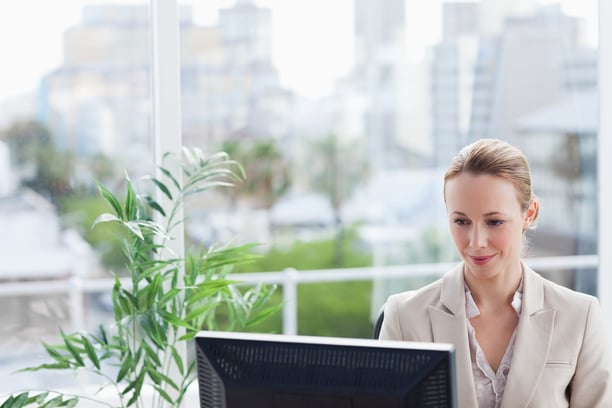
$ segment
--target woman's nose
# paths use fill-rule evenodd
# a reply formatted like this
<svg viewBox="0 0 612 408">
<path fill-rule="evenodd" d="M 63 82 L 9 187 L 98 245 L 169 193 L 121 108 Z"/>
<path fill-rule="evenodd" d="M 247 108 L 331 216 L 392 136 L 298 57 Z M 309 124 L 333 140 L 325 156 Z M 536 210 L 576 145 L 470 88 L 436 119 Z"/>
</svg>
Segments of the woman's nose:
<svg viewBox="0 0 612 408">
<path fill-rule="evenodd" d="M 470 246 L 474 248 L 482 248 L 487 246 L 487 241 L 486 232 L 480 226 L 474 225 L 471 231 L 470 238 Z"/>
</svg>

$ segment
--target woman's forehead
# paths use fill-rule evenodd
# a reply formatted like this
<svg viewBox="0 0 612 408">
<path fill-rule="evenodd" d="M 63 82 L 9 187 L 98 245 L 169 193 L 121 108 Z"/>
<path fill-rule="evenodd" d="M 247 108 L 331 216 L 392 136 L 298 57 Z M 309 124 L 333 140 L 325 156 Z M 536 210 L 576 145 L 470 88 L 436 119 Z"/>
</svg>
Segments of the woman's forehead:
<svg viewBox="0 0 612 408">
<path fill-rule="evenodd" d="M 478 212 L 489 213 L 496 212 L 505 213 L 517 209 L 521 210 L 517 192 L 515 186 L 508 180 L 500 177 L 489 175 L 475 175 L 467 173 L 462 173 L 448 180 L 445 186 L 445 198 L 448 211 L 452 212 L 457 211 L 461 212 L 478 210 Z"/>
</svg>

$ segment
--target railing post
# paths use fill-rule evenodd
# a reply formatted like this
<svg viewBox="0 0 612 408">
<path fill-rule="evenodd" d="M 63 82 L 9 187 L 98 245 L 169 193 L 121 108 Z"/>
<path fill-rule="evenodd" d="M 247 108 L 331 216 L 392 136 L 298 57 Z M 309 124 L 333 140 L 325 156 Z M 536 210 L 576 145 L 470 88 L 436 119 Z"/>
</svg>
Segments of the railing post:
<svg viewBox="0 0 612 408">
<path fill-rule="evenodd" d="M 284 268 L 283 297 L 283 334 L 288 335 L 297 335 L 297 296 L 298 272 L 293 268 Z"/>
<path fill-rule="evenodd" d="M 71 324 L 73 332 L 82 332 L 85 328 L 85 317 L 83 301 L 84 297 L 84 286 L 83 277 L 74 274 L 69 281 L 69 287 L 70 289 L 69 298 L 71 310 Z"/>
</svg>

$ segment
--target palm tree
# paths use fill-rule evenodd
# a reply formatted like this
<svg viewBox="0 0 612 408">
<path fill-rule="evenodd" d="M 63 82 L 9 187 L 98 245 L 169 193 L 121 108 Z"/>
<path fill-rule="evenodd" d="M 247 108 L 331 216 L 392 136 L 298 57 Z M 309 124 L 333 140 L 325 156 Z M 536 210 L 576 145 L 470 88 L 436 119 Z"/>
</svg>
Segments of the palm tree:
<svg viewBox="0 0 612 408">
<path fill-rule="evenodd" d="M 240 141 L 234 140 L 226 141 L 221 149 L 243 164 L 246 175 L 245 181 L 228 191 L 233 208 L 240 198 L 251 199 L 256 207 L 270 209 L 289 188 L 291 184 L 291 177 L 287 160 L 279 150 L 275 141 L 270 139 L 260 140 Z"/>
<path fill-rule="evenodd" d="M 326 137 L 313 142 L 310 149 L 312 155 L 309 159 L 310 184 L 313 190 L 323 194 L 329 199 L 334 215 L 336 234 L 336 247 L 335 254 L 336 264 L 340 265 L 342 261 L 343 227 L 340 212 L 342 206 L 351 195 L 358 184 L 364 181 L 368 174 L 368 167 L 367 162 L 363 157 L 361 147 L 358 142 L 343 142 L 334 134 L 330 134 Z"/>
</svg>

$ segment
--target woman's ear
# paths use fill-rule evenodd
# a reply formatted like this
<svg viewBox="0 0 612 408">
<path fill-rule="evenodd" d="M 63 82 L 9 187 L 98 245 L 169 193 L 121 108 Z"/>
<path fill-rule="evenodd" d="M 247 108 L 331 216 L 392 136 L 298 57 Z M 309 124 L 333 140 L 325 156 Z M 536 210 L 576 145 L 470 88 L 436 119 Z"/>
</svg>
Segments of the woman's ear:
<svg viewBox="0 0 612 408">
<path fill-rule="evenodd" d="M 537 216 L 539 208 L 539 204 L 536 198 L 532 199 L 525 213 L 523 228 L 523 231 L 529 228 L 531 225 L 535 220 Z"/>
</svg>

